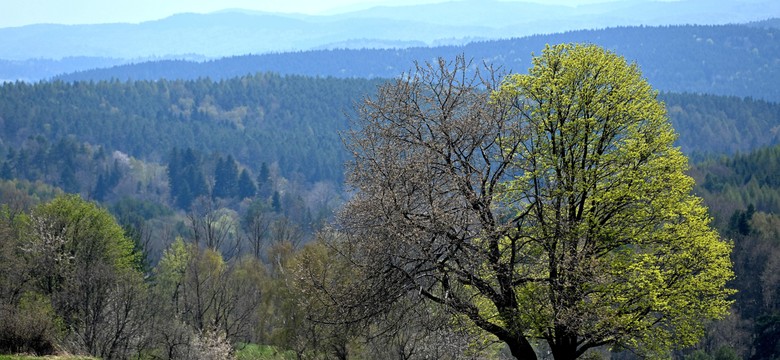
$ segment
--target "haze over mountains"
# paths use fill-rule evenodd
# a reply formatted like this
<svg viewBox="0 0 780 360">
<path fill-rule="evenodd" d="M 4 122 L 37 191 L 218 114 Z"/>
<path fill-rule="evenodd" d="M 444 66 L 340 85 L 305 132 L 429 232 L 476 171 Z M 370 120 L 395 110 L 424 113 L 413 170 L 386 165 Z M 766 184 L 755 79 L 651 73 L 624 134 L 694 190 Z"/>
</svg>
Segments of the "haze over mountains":
<svg viewBox="0 0 780 360">
<path fill-rule="evenodd" d="M 425 61 L 439 57 L 450 59 L 462 54 L 473 59 L 476 65 L 484 61 L 512 72 L 524 72 L 530 65 L 531 54 L 539 52 L 546 44 L 567 43 L 593 43 L 615 51 L 638 64 L 649 81 L 661 91 L 690 92 L 758 98 L 780 102 L 780 67 L 776 64 L 780 56 L 780 29 L 757 26 L 735 25 L 693 25 L 658 27 L 626 27 L 597 30 L 585 30 L 504 40 L 481 41 L 460 46 L 418 47 L 403 49 L 367 49 L 317 50 L 289 53 L 235 56 L 202 62 L 178 60 L 146 62 L 85 71 L 57 76 L 56 79 L 68 81 L 130 80 L 187 79 L 206 77 L 213 79 L 226 79 L 262 71 L 290 75 L 329 76 L 343 78 L 392 78 L 410 69 L 414 61 Z"/>
<path fill-rule="evenodd" d="M 68 25 L 42 24 L 0 29 L 0 59 L 19 61 L 29 59 L 59 59 L 78 56 L 124 59 L 143 59 L 153 57 L 168 57 L 199 56 L 212 58 L 235 55 L 336 48 L 389 48 L 457 44 L 483 39 L 499 39 L 572 30 L 634 25 L 715 24 L 750 22 L 780 15 L 780 2 L 772 0 L 682 0 L 678 1 L 630 0 L 576 6 L 547 5 L 535 3 L 488 0 L 464 0 L 413 6 L 381 7 L 327 16 L 284 14 L 229 10 L 208 14 L 179 14 L 161 20 L 132 24 Z"/>
</svg>

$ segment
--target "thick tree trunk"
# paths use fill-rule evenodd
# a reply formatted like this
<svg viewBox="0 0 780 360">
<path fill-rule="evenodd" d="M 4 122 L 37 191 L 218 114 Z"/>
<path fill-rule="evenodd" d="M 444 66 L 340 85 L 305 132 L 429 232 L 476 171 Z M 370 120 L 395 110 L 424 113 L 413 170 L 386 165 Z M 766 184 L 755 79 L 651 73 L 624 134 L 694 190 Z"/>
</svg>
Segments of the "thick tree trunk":
<svg viewBox="0 0 780 360">
<path fill-rule="evenodd" d="M 529 342 L 524 338 L 520 337 L 519 339 L 502 339 L 508 346 L 512 354 L 516 359 L 521 360 L 536 360 L 537 356 L 533 348 Z"/>
<path fill-rule="evenodd" d="M 551 351 L 555 360 L 573 360 L 577 358 L 577 352 L 576 346 L 551 346 Z"/>
<path fill-rule="evenodd" d="M 555 339 L 554 343 L 549 343 L 552 354 L 555 360 L 573 360 L 580 356 L 577 352 L 577 337 L 572 335 L 557 335 Z M 564 332 L 563 327 L 557 331 L 560 333 Z"/>
</svg>

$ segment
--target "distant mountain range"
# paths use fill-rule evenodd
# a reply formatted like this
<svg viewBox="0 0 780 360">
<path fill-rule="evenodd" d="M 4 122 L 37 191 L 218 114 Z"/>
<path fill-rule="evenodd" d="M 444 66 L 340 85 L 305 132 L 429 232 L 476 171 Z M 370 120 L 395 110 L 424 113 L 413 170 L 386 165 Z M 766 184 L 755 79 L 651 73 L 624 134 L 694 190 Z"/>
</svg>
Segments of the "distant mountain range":
<svg viewBox="0 0 780 360">
<path fill-rule="evenodd" d="M 364 50 L 318 50 L 288 53 L 238 56 L 200 62 L 196 61 L 170 60 L 146 62 L 80 72 L 56 77 L 68 81 L 91 81 L 115 79 L 123 80 L 192 79 L 207 77 L 217 80 L 261 72 L 354 78 L 393 78 L 413 67 L 415 61 L 425 62 L 440 57 L 451 59 L 461 54 L 474 59 L 475 64 L 485 62 L 502 67 L 505 71 L 524 72 L 529 68 L 532 53 L 538 53 L 548 44 L 575 42 L 597 44 L 614 51 L 637 64 L 653 86 L 662 91 L 708 93 L 780 101 L 780 28 L 771 27 L 769 22 L 764 24 L 739 25 L 631 27 L 576 31 L 557 34 L 532 36 L 513 39 L 476 42 L 461 46 L 418 47 L 404 49 Z"/>
<path fill-rule="evenodd" d="M 477 40 L 501 39 L 582 29 L 593 29 L 618 26 L 740 23 L 780 16 L 780 1 L 772 0 L 625 0 L 574 7 L 510 1 L 484 0 L 463 0 L 413 6 L 383 7 L 328 16 L 312 16 L 296 14 L 282 14 L 229 10 L 208 14 L 179 14 L 161 20 L 132 24 L 68 25 L 43 24 L 0 29 L 0 59 L 19 61 L 30 59 L 61 59 L 69 57 L 94 57 L 120 59 L 145 59 L 151 57 L 178 57 L 192 55 L 215 58 L 235 55 L 337 48 L 403 48 L 415 46 L 457 45 Z"/>
</svg>

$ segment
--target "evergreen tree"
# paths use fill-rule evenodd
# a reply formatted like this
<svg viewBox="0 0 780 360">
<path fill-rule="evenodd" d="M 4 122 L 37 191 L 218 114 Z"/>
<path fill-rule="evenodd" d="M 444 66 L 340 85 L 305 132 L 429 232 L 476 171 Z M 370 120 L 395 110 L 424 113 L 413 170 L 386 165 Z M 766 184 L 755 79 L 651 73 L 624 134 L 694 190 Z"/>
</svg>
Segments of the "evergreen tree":
<svg viewBox="0 0 780 360">
<path fill-rule="evenodd" d="M 254 197 L 257 192 L 257 187 L 248 172 L 247 169 L 243 169 L 240 174 L 238 184 L 239 194 L 238 194 L 241 199 Z"/>
<path fill-rule="evenodd" d="M 202 166 L 199 158 L 191 148 L 185 150 L 180 152 L 174 148 L 168 164 L 168 172 L 171 195 L 176 205 L 183 209 L 187 209 L 195 198 L 209 194 L 209 190 L 208 185 L 202 171 Z"/>
<path fill-rule="evenodd" d="M 71 161 L 66 161 L 63 165 L 61 169 L 60 176 L 60 183 L 64 191 L 70 193 L 79 193 L 79 184 L 75 174 L 75 164 Z"/>
<path fill-rule="evenodd" d="M 262 198 L 266 199 L 272 195 L 272 185 L 270 179 L 270 171 L 267 163 L 263 162 L 260 167 L 258 176 L 257 177 L 257 194 Z"/>
<path fill-rule="evenodd" d="M 265 185 L 269 180 L 270 176 L 270 172 L 268 166 L 266 162 L 262 162 L 257 180 L 257 183 L 260 188 L 261 187 Z"/>
<path fill-rule="evenodd" d="M 272 198 L 272 207 L 273 211 L 277 213 L 281 212 L 281 199 L 280 195 L 278 191 L 274 191 Z"/>
<path fill-rule="evenodd" d="M 225 181 L 227 180 L 222 177 L 226 174 L 225 167 L 226 167 L 225 162 L 222 157 L 219 157 L 215 166 L 214 179 L 214 185 L 212 193 L 212 197 L 215 198 L 220 197 L 225 199 L 227 192 Z"/>
<path fill-rule="evenodd" d="M 194 198 L 188 184 L 186 182 L 182 182 L 179 188 L 179 193 L 175 198 L 175 202 L 176 206 L 182 209 L 188 209 L 194 199 Z"/>
<path fill-rule="evenodd" d="M 107 178 L 106 177 L 108 188 L 112 188 L 116 186 L 124 175 L 118 160 L 114 160 L 113 166 L 112 167 Z"/>
<path fill-rule="evenodd" d="M 228 198 L 237 196 L 239 194 L 238 177 L 238 168 L 237 164 L 231 155 L 228 155 L 227 159 L 223 160 L 220 156 L 215 169 L 215 179 L 214 188 L 212 194 L 213 197 Z"/>
<path fill-rule="evenodd" d="M 98 201 L 103 201 L 108 192 L 108 188 L 107 181 L 103 174 L 99 174 L 95 187 L 92 194 L 93 198 Z"/>
<path fill-rule="evenodd" d="M 173 148 L 171 152 L 167 166 L 168 184 L 169 182 L 170 195 L 173 199 L 177 199 L 181 193 L 181 181 L 179 181 L 181 174 L 181 159 L 180 154 L 177 148 Z"/>
<path fill-rule="evenodd" d="M 202 196 L 207 196 L 209 193 L 209 189 L 205 177 L 199 164 L 196 166 L 191 166 L 187 167 L 185 174 L 191 193 L 193 199 Z"/>
<path fill-rule="evenodd" d="M 2 168 L 0 168 L 0 178 L 4 179 L 5 180 L 9 180 L 13 178 L 13 172 L 10 164 L 8 160 L 3 162 Z"/>
</svg>

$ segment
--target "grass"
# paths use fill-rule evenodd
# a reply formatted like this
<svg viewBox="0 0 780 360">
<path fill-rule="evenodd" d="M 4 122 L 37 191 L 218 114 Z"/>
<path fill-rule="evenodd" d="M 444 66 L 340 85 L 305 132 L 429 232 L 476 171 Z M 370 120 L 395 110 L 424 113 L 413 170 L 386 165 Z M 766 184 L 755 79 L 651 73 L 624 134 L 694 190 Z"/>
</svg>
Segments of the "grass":
<svg viewBox="0 0 780 360">
<path fill-rule="evenodd" d="M 241 344 L 236 347 L 236 360 L 290 360 L 295 359 L 295 354 L 291 351 L 281 351 L 275 347 L 266 345 L 248 344 Z"/>
<path fill-rule="evenodd" d="M 99 360 L 96 358 L 83 356 L 67 355 L 61 355 L 41 356 L 19 355 L 0 355 L 0 360 L 39 360 L 43 359 L 50 360 Z"/>
<path fill-rule="evenodd" d="M 292 360 L 296 358 L 294 352 L 290 351 L 282 351 L 273 346 L 252 344 L 240 344 L 236 349 L 236 360 Z M 0 360 L 99 360 L 98 358 L 82 356 L 68 355 L 35 356 L 25 355 L 0 355 Z"/>
</svg>

